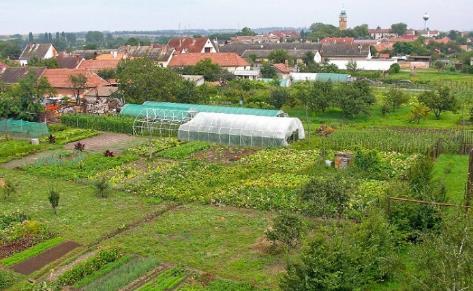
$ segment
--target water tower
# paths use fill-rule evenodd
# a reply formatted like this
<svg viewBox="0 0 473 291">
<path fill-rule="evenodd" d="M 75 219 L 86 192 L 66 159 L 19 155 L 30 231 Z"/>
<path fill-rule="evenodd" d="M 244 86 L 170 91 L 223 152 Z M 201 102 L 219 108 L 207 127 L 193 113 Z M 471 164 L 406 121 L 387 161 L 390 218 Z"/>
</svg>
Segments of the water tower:
<svg viewBox="0 0 473 291">
<path fill-rule="evenodd" d="M 427 24 L 430 18 L 430 15 L 426 12 L 423 17 L 424 23 L 424 30 L 427 31 Z"/>
</svg>

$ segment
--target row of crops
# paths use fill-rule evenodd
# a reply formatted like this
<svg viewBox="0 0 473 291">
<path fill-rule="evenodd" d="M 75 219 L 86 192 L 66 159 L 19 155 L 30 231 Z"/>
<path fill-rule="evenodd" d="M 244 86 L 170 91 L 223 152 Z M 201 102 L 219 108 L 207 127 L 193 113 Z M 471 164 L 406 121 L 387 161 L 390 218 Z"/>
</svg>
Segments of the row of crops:
<svg viewBox="0 0 473 291">
<path fill-rule="evenodd" d="M 374 149 L 389 152 L 414 153 L 426 153 L 430 151 L 435 147 L 439 147 L 442 153 L 461 153 L 465 147 L 471 145 L 473 140 L 473 131 L 449 130 L 423 129 L 389 129 L 385 128 L 381 129 L 375 128 L 369 129 L 342 129 L 338 130 L 326 137 L 317 136 L 294 146 L 298 148 L 314 148 L 338 150 L 342 150 L 358 148 Z"/>
</svg>

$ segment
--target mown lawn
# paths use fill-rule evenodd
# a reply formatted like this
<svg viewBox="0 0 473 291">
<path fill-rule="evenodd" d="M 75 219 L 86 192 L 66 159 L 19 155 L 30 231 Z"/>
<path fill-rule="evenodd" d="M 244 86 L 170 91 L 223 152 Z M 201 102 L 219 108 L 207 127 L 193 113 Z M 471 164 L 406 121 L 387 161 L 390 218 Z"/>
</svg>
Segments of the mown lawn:
<svg viewBox="0 0 473 291">
<path fill-rule="evenodd" d="M 459 204 L 463 204 L 464 200 L 465 189 L 467 180 L 468 172 L 468 159 L 469 159 L 467 155 L 441 155 L 435 163 L 434 170 L 434 178 L 444 183 L 446 187 L 448 199 L 452 202 Z"/>
<path fill-rule="evenodd" d="M 185 205 L 173 211 L 166 213 L 155 221 L 115 238 L 106 244 L 122 246 L 125 250 L 147 256 L 154 255 L 160 261 L 173 263 L 191 267 L 229 279 L 247 282 L 263 287 L 276 288 L 281 273 L 284 269 L 285 261 L 282 255 L 270 255 L 265 252 L 266 248 L 260 243 L 270 220 L 270 213 L 232 208 L 218 208 L 209 206 Z"/>
<path fill-rule="evenodd" d="M 131 222 L 138 220 L 154 210 L 159 209 L 159 205 L 148 204 L 138 197 L 121 192 L 111 191 L 109 198 L 96 198 L 94 186 L 63 181 L 59 179 L 33 176 L 20 171 L 1 170 L 0 175 L 14 182 L 17 186 L 17 193 L 9 200 L 0 199 L 1 206 L 0 213 L 7 213 L 19 210 L 37 220 L 44 222 L 53 231 L 66 240 L 73 240 L 79 243 L 84 244 L 93 242 L 103 235 Z M 54 214 L 48 200 L 49 189 L 56 189 L 61 194 L 58 211 L 58 216 Z"/>
</svg>

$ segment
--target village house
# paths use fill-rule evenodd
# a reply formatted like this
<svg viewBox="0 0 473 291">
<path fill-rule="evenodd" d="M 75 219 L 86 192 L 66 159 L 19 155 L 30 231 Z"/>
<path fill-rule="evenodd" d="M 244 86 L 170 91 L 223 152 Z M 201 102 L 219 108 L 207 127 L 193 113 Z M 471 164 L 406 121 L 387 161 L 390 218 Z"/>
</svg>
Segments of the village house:
<svg viewBox="0 0 473 291">
<path fill-rule="evenodd" d="M 10 85 L 18 83 L 30 73 L 37 79 L 41 77 L 46 69 L 47 68 L 25 67 L 5 67 L 2 73 L 0 69 L 0 82 L 1 82 L 7 85 Z"/>
<path fill-rule="evenodd" d="M 204 53 L 206 54 L 198 53 L 188 53 L 184 54 L 179 54 L 174 56 L 169 64 L 169 68 L 182 68 L 195 65 L 200 62 L 207 59 L 232 73 L 240 71 L 246 71 L 251 70 L 250 64 L 244 59 L 237 54 L 233 53 Z"/>
<path fill-rule="evenodd" d="M 217 49 L 211 40 L 207 37 L 192 38 L 190 37 L 180 37 L 176 38 L 172 38 L 167 45 L 175 50 L 175 52 L 179 54 L 192 53 L 216 53 Z"/>
<path fill-rule="evenodd" d="M 288 79 L 290 75 L 291 71 L 287 64 L 280 63 L 278 64 L 274 64 L 273 66 L 276 71 L 278 75 L 279 79 Z"/>
<path fill-rule="evenodd" d="M 368 32 L 371 38 L 377 40 L 382 39 L 386 39 L 395 38 L 399 37 L 399 35 L 388 28 L 388 29 L 377 28 L 375 29 L 369 29 Z"/>
<path fill-rule="evenodd" d="M 355 41 L 355 39 L 351 37 L 328 37 L 321 40 L 320 43 L 325 44 L 335 44 L 339 43 L 346 44 L 353 44 Z"/>
<path fill-rule="evenodd" d="M 163 67 L 167 67 L 172 58 L 173 54 L 175 53 L 175 49 L 167 45 L 161 45 L 156 44 L 148 46 L 124 46 L 119 48 L 117 52 L 113 51 L 110 53 L 118 59 L 124 59 L 149 58 Z"/>
<path fill-rule="evenodd" d="M 103 70 L 115 70 L 118 66 L 118 65 L 121 60 L 117 59 L 114 60 L 112 59 L 110 60 L 84 60 L 79 64 L 78 69 L 89 70 L 96 73 Z"/>
<path fill-rule="evenodd" d="M 27 65 L 32 59 L 45 60 L 57 57 L 58 53 L 52 44 L 48 43 L 43 44 L 29 43 L 23 50 L 19 58 L 20 65 L 23 66 Z"/>
<path fill-rule="evenodd" d="M 56 58 L 57 63 L 59 68 L 72 69 L 76 69 L 79 65 L 84 59 L 83 57 L 79 55 L 69 54 L 63 52 L 59 54 Z"/>
<path fill-rule="evenodd" d="M 80 97 L 83 97 L 85 92 L 89 91 L 92 89 L 97 89 L 101 87 L 105 87 L 110 86 L 108 82 L 100 77 L 95 73 L 88 70 L 80 69 L 46 69 L 42 75 L 42 77 L 45 77 L 56 92 L 56 97 L 67 97 L 71 98 L 75 97 L 78 90 Z M 78 76 L 81 75 L 85 76 L 87 80 L 85 84 L 79 88 L 75 87 L 71 80 L 71 76 Z"/>
</svg>

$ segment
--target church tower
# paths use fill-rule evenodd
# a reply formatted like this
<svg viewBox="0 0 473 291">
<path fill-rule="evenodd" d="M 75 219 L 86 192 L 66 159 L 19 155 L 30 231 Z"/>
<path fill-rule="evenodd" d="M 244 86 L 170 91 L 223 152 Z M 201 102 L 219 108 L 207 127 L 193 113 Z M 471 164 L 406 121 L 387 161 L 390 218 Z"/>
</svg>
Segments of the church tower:
<svg viewBox="0 0 473 291">
<path fill-rule="evenodd" d="M 348 19 L 347 14 L 345 10 L 342 10 L 339 17 L 339 29 L 342 31 L 346 30 L 348 27 Z"/>
</svg>

